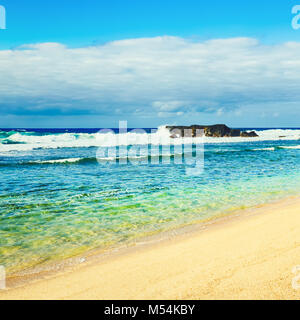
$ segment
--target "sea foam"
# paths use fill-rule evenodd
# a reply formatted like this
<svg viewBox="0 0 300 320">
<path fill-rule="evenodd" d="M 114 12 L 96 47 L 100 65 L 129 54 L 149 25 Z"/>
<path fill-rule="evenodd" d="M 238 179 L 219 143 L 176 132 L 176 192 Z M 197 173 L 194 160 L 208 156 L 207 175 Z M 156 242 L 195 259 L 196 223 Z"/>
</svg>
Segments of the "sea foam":
<svg viewBox="0 0 300 320">
<path fill-rule="evenodd" d="M 0 152 L 21 151 L 28 151 L 36 149 L 76 148 L 99 147 L 108 147 L 138 145 L 176 145 L 198 143 L 210 144 L 221 143 L 237 143 L 244 142 L 296 140 L 300 140 L 300 130 L 296 129 L 279 129 L 257 130 L 259 137 L 251 138 L 236 137 L 216 138 L 212 137 L 194 138 L 183 138 L 171 139 L 169 130 L 165 126 L 161 126 L 155 132 L 147 133 L 141 129 L 127 132 L 127 133 L 116 134 L 112 131 L 92 133 L 70 133 L 72 132 L 60 133 L 38 134 L 34 132 L 14 132 L 10 135 L 0 139 Z"/>
</svg>

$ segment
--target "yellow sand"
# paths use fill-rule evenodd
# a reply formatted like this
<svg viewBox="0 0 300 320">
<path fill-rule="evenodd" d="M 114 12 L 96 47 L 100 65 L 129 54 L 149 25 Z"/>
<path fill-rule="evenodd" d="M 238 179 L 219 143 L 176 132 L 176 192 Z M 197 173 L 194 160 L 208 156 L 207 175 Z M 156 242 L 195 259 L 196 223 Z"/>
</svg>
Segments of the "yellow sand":
<svg viewBox="0 0 300 320">
<path fill-rule="evenodd" d="M 47 279 L 38 280 L 21 287 L 0 292 L 0 299 L 300 299 L 300 291 L 292 288 L 292 280 L 296 275 L 291 271 L 295 266 L 300 265 L 300 200 L 292 200 L 262 207 L 249 214 L 245 213 L 240 217 L 216 224 L 203 231 L 194 232 L 188 235 L 179 236 L 174 239 L 162 242 L 110 258 L 101 262 L 87 263 Z"/>
</svg>

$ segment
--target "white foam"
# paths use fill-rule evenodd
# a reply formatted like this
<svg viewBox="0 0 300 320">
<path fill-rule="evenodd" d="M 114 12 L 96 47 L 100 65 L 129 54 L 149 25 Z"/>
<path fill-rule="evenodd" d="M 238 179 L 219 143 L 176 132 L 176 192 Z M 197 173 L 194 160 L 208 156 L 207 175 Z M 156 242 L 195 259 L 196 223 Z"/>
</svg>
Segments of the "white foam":
<svg viewBox="0 0 300 320">
<path fill-rule="evenodd" d="M 300 149 L 300 145 L 296 146 L 280 146 L 280 148 L 285 149 Z"/>
<path fill-rule="evenodd" d="M 36 161 L 31 162 L 33 163 L 46 164 L 63 163 L 74 163 L 79 161 L 83 158 L 68 158 L 66 159 L 62 159 L 48 160 L 40 161 L 42 160 Z"/>
<path fill-rule="evenodd" d="M 253 149 L 253 151 L 275 151 L 275 147 L 271 147 L 267 148 L 261 148 Z"/>
<path fill-rule="evenodd" d="M 21 151 L 28 151 L 41 148 L 46 149 L 67 148 L 90 147 L 108 147 L 134 145 L 145 145 L 149 144 L 156 145 L 176 145 L 198 143 L 210 144 L 221 143 L 232 143 L 264 141 L 291 140 L 300 140 L 300 130 L 281 129 L 277 129 L 257 131 L 259 137 L 248 138 L 244 137 L 238 137 L 216 138 L 211 137 L 189 138 L 181 138 L 171 139 L 169 130 L 164 125 L 155 132 L 149 134 L 142 130 L 118 134 L 112 132 L 102 133 L 100 132 L 91 134 L 85 133 L 69 133 L 42 135 L 26 134 L 18 132 L 10 136 L 9 139 L 12 142 L 16 142 L 16 144 L 0 144 L 0 152 Z"/>
</svg>

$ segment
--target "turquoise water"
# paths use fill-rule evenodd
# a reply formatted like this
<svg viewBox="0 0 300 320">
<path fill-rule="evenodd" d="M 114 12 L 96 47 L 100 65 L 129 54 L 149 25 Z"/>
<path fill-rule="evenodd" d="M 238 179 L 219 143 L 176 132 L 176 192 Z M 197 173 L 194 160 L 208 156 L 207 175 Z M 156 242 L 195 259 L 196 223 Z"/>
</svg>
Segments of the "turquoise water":
<svg viewBox="0 0 300 320">
<path fill-rule="evenodd" d="M 56 261 L 79 254 L 93 248 L 105 249 L 138 239 L 144 236 L 192 223 L 202 221 L 242 209 L 300 193 L 300 130 L 286 131 L 289 136 L 283 136 L 284 130 L 263 131 L 264 140 L 211 140 L 205 143 L 205 167 L 203 173 L 197 176 L 186 175 L 186 163 L 176 164 L 173 157 L 166 163 L 123 164 L 113 161 L 103 163 L 96 161 L 96 154 L 103 145 L 103 140 L 107 145 L 107 137 L 99 140 L 93 131 L 77 129 L 66 133 L 53 130 L 28 131 L 0 131 L 0 265 L 4 265 L 9 273 L 52 261 Z M 143 138 L 137 137 L 140 144 Z M 146 143 L 142 148 L 147 148 Z"/>
</svg>

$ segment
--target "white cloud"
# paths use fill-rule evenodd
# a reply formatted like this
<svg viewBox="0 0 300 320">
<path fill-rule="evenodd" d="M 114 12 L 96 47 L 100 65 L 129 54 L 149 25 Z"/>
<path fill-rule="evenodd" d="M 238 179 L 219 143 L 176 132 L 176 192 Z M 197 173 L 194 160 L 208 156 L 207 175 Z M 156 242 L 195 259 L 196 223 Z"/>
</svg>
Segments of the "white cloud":
<svg viewBox="0 0 300 320">
<path fill-rule="evenodd" d="M 221 109 L 218 109 L 216 113 L 217 113 L 218 116 L 222 116 L 224 113 L 223 108 L 219 108 Z"/>
<path fill-rule="evenodd" d="M 115 115 L 138 114 L 144 117 L 156 115 L 163 117 L 202 112 L 221 114 L 237 109 L 240 115 L 245 107 L 256 109 L 258 105 L 266 105 L 264 112 L 272 114 L 278 113 L 284 106 L 292 103 L 300 106 L 300 43 L 293 42 L 276 45 L 263 45 L 256 40 L 247 38 L 217 39 L 204 42 L 194 42 L 179 37 L 163 37 L 115 41 L 99 46 L 72 49 L 57 43 L 46 43 L 25 45 L 14 50 L 0 50 L 0 114 L 96 114 Z M 273 110 L 273 102 L 278 108 Z"/>
<path fill-rule="evenodd" d="M 188 107 L 190 103 L 185 101 L 156 101 L 152 103 L 152 106 L 156 109 L 160 111 L 164 111 L 175 112 L 183 108 L 187 108 Z"/>
</svg>

